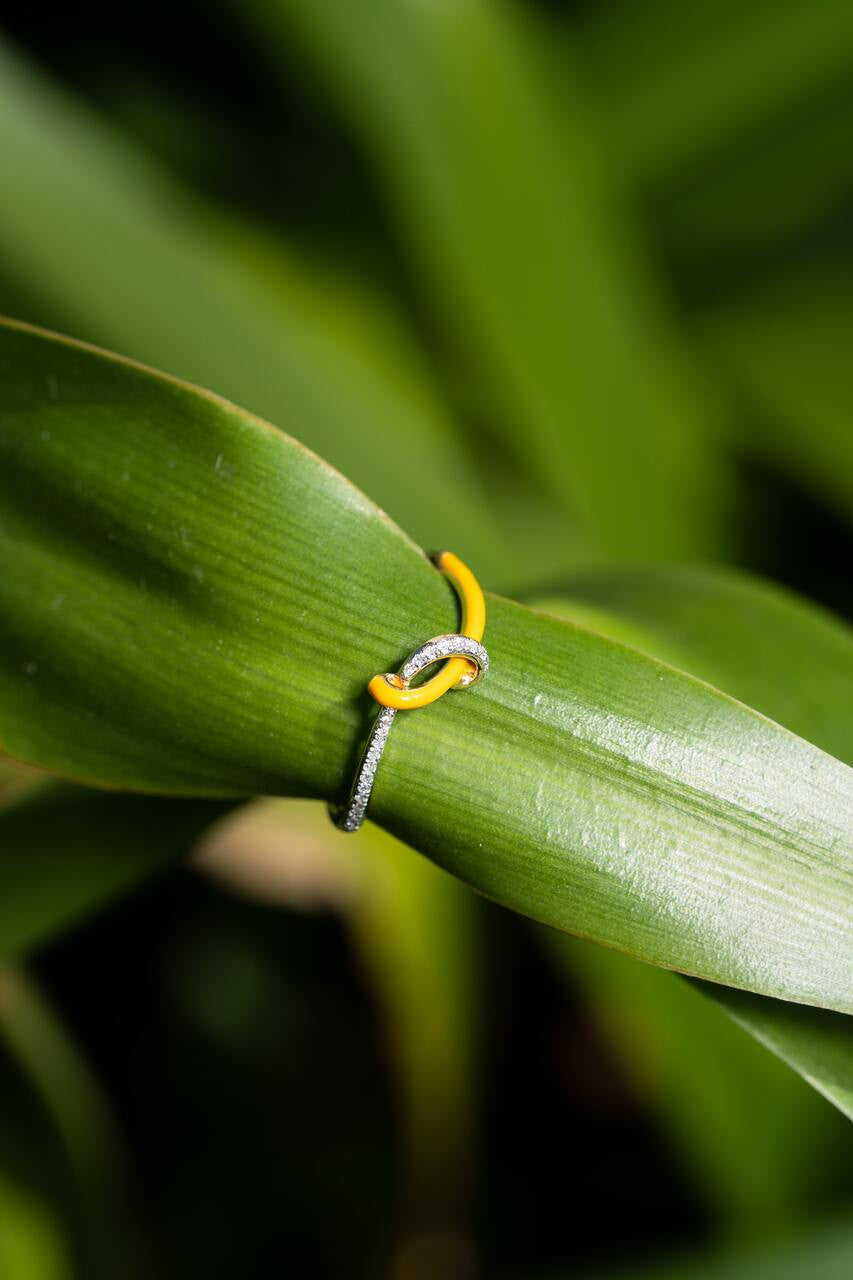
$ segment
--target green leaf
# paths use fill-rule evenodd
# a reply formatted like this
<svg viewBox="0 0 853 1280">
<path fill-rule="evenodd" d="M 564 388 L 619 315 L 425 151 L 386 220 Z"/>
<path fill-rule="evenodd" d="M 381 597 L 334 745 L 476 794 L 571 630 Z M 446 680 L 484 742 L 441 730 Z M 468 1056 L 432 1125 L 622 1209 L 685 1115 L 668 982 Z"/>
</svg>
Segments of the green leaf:
<svg viewBox="0 0 853 1280">
<path fill-rule="evenodd" d="M 779 586 L 735 570 L 709 567 L 652 566 L 627 568 L 618 567 L 573 576 L 567 584 L 567 595 L 538 605 L 685 670 L 719 688 L 845 762 L 853 766 L 853 632 L 850 627 L 825 610 Z"/>
<path fill-rule="evenodd" d="M 611 570 L 574 579 L 575 599 L 550 602 L 547 606 L 565 617 L 595 625 L 599 631 L 690 670 L 756 708 L 845 761 L 853 763 L 853 637 L 849 628 L 818 608 L 781 589 L 729 570 L 658 568 L 643 570 Z M 804 1011 L 779 1002 L 708 986 L 702 989 L 757 1038 L 786 1061 L 837 1106 L 853 1119 L 853 1026 L 849 1019 L 822 1010 L 806 1018 Z"/>
<path fill-rule="evenodd" d="M 352 341 L 352 328 L 330 324 L 326 290 L 312 291 L 309 274 L 279 270 L 267 285 L 238 262 L 233 247 L 180 187 L 73 97 L 42 78 L 0 40 L 0 171 L 16 175 L 0 189 L 0 286 L 8 278 L 15 301 L 22 292 L 35 300 L 26 318 L 52 324 L 211 387 L 272 418 L 288 419 L 305 442 L 341 467 L 429 545 L 446 536 L 460 553 L 499 569 L 512 561 L 460 433 L 422 364 L 404 354 L 401 339 L 386 356 L 376 342 Z"/>
<path fill-rule="evenodd" d="M 40 784 L 0 811 L 0 956 L 9 956 L 26 950 L 164 867 L 187 848 L 203 829 L 221 817 L 228 806 L 222 802 L 172 799 L 111 794 L 65 784 Z"/>
<path fill-rule="evenodd" d="M 730 989 L 702 988 L 719 1002 L 736 1022 L 804 1077 L 809 1083 L 849 1117 L 853 1120 L 853 1020 L 848 1016 L 821 1009 L 809 1008 Z"/>
<path fill-rule="evenodd" d="M 411 646 L 457 625 L 453 593 L 422 553 L 348 482 L 290 438 L 210 395 L 78 344 L 10 324 L 0 327 L 0 509 L 5 572 L 0 581 L 0 724 L 8 753 L 83 780 L 190 795 L 271 792 L 338 798 L 346 789 L 367 709 L 363 689 L 370 674 L 396 666 Z M 482 686 L 397 720 L 378 778 L 371 811 L 377 821 L 483 892 L 529 915 L 660 964 L 768 994 L 848 1010 L 851 769 L 704 683 L 592 633 L 491 596 L 487 636 L 494 669 Z"/>
<path fill-rule="evenodd" d="M 559 113 L 546 91 L 533 40 L 516 8 L 503 3 L 425 4 L 409 0 L 362 0 L 358 23 L 342 23 L 336 0 L 258 0 L 232 8 L 244 22 L 252 15 L 265 55 L 277 48 L 289 63 L 304 44 L 340 104 L 347 124 L 357 131 L 383 185 L 428 302 L 469 376 L 473 367 L 487 393 L 483 417 L 502 433 L 505 446 L 582 525 L 598 547 L 627 554 L 705 553 L 718 547 L 717 488 L 726 486 L 721 468 L 702 440 L 715 419 L 644 259 L 611 198 L 590 120 L 568 74 Z"/>
</svg>

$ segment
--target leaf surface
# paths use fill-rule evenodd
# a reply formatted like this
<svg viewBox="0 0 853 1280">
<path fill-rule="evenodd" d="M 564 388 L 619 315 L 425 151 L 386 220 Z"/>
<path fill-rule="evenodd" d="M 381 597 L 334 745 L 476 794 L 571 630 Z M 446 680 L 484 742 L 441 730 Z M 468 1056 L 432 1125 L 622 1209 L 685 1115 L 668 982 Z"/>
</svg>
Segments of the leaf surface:
<svg viewBox="0 0 853 1280">
<path fill-rule="evenodd" d="M 571 577 L 566 596 L 538 604 L 695 675 L 759 711 L 848 764 L 853 765 L 853 633 L 849 626 L 831 613 L 784 588 L 738 571 L 711 566 L 614 567 Z"/>
<path fill-rule="evenodd" d="M 574 598 L 551 602 L 552 609 L 702 676 L 849 763 L 853 761 L 853 638 L 849 628 L 826 612 L 784 590 L 729 570 L 659 567 L 643 570 L 612 569 L 573 580 Z M 704 984 L 702 990 L 720 1004 L 743 1027 L 796 1070 L 847 1115 L 853 1118 L 853 1025 L 851 1018 L 824 1010 L 806 1010 L 778 1001 Z"/>
<path fill-rule="evenodd" d="M 0 527 L 5 571 L 0 582 L 0 742 L 18 758 L 90 782 L 194 796 L 266 792 L 338 798 L 347 788 L 367 709 L 363 686 L 374 672 L 394 668 L 415 644 L 458 625 L 451 589 L 418 548 L 341 476 L 287 436 L 215 397 L 92 349 L 13 324 L 0 327 Z M 492 596 L 486 637 L 493 664 L 488 681 L 421 712 L 397 717 L 371 805 L 373 818 L 481 891 L 518 911 L 662 965 L 783 998 L 850 1009 L 851 769 L 716 689 L 607 638 Z"/>
<path fill-rule="evenodd" d="M 704 988 L 705 992 L 714 996 L 736 1022 L 804 1077 L 816 1089 L 853 1121 L 853 1021 L 850 1016 L 823 1009 L 809 1008 L 740 991 Z"/>
</svg>

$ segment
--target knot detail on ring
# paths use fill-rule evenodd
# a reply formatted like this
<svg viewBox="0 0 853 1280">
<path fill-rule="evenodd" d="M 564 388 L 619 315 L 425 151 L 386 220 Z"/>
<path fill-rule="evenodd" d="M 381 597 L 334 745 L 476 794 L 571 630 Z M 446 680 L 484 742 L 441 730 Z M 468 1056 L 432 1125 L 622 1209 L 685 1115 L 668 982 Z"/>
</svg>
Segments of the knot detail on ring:
<svg viewBox="0 0 853 1280">
<path fill-rule="evenodd" d="M 450 580 L 458 592 L 462 606 L 461 632 L 435 636 L 414 650 L 396 673 L 385 673 L 372 677 L 367 688 L 380 707 L 362 754 L 347 804 L 341 807 L 330 807 L 334 823 L 345 831 L 357 831 L 364 818 L 381 758 L 396 712 L 429 705 L 452 689 L 462 690 L 472 686 L 489 672 L 489 656 L 481 641 L 485 626 L 485 601 L 479 584 L 469 569 L 453 553 L 443 552 L 433 558 L 437 566 Z M 410 684 L 419 674 L 440 661 L 444 663 L 441 669 L 429 679 L 415 686 Z"/>
<path fill-rule="evenodd" d="M 439 672 L 423 683 L 413 688 L 403 683 L 398 683 L 390 672 L 376 676 L 368 683 L 368 690 L 373 698 L 382 705 L 399 710 L 409 710 L 429 705 L 451 689 L 473 683 L 477 675 L 476 663 L 465 655 L 450 656 Z M 452 552 L 443 552 L 433 557 L 434 563 L 451 582 L 459 595 L 462 608 L 460 633 L 463 638 L 480 642 L 484 633 L 486 614 L 483 592 L 471 570 Z"/>
<path fill-rule="evenodd" d="M 434 637 L 414 651 L 406 660 L 396 674 L 388 673 L 374 678 L 369 687 L 374 697 L 384 705 L 391 705 L 396 710 L 410 709 L 404 699 L 407 692 L 415 693 L 426 686 L 421 685 L 410 691 L 410 682 L 419 674 L 440 660 L 455 658 L 466 659 L 468 668 L 451 688 L 458 689 L 470 687 L 485 675 L 489 668 L 489 658 L 486 649 L 478 640 L 466 635 L 453 633 Z M 394 703 L 385 702 L 384 698 L 377 697 L 373 687 L 376 680 L 384 680 L 393 692 Z"/>
</svg>

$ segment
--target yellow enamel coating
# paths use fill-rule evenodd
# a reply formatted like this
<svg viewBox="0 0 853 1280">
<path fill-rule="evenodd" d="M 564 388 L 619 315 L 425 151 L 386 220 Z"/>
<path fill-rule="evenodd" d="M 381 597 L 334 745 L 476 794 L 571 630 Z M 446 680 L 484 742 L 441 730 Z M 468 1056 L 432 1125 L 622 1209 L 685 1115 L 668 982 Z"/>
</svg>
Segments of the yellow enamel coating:
<svg viewBox="0 0 853 1280">
<path fill-rule="evenodd" d="M 476 664 L 465 658 L 455 657 L 447 660 L 437 674 L 422 684 L 412 688 L 402 687 L 386 674 L 375 675 L 369 682 L 368 691 L 379 704 L 399 710 L 413 709 L 429 705 L 441 697 L 463 679 L 476 671 Z M 435 558 L 436 565 L 453 584 L 459 596 L 462 608 L 460 633 L 480 643 L 484 633 L 486 617 L 485 599 L 479 584 L 470 569 L 453 552 L 443 552 Z"/>
</svg>

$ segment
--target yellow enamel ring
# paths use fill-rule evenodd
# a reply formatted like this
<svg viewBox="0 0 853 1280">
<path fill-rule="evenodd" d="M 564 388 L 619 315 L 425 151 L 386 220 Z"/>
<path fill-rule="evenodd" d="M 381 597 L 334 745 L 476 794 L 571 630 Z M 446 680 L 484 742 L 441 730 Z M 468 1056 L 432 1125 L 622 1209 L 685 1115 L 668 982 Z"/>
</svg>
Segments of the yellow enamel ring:
<svg viewBox="0 0 853 1280">
<path fill-rule="evenodd" d="M 403 673 L 386 673 L 372 677 L 367 690 L 380 705 L 398 710 L 414 709 L 426 706 L 438 699 L 451 689 L 468 687 L 479 678 L 483 668 L 475 661 L 458 655 L 450 658 L 435 676 L 414 688 L 410 687 Z M 462 616 L 459 634 L 477 642 L 481 641 L 485 628 L 486 612 L 483 592 L 470 569 L 453 552 L 442 552 L 432 557 L 435 564 L 453 584 L 459 596 L 462 608 Z"/>
<path fill-rule="evenodd" d="M 486 610 L 483 593 L 471 570 L 453 553 L 443 552 L 433 557 L 435 564 L 453 584 L 460 598 L 462 613 L 460 633 L 435 636 L 411 653 L 398 672 L 376 675 L 369 681 L 368 690 L 380 708 L 363 751 L 347 803 L 343 807 L 331 809 L 334 822 L 345 831 L 356 831 L 363 821 L 384 747 L 397 711 L 417 709 L 432 704 L 450 690 L 468 688 L 488 672 L 490 657 L 481 642 L 485 627 Z M 439 660 L 444 664 L 434 676 L 418 685 L 412 686 L 411 681 Z"/>
</svg>

